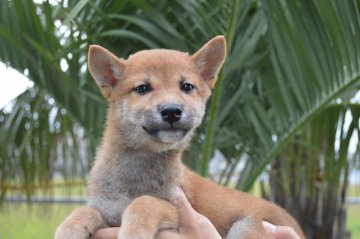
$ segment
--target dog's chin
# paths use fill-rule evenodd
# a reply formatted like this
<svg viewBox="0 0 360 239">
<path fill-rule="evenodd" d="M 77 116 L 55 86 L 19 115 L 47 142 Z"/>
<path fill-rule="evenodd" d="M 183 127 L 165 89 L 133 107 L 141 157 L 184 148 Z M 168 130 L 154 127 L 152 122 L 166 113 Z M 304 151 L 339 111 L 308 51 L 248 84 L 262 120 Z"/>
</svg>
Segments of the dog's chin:
<svg viewBox="0 0 360 239">
<path fill-rule="evenodd" d="M 164 129 L 154 130 L 150 130 L 144 127 L 143 127 L 146 133 L 151 136 L 151 138 L 159 143 L 168 144 L 173 144 L 181 141 L 185 137 L 188 132 L 188 130 L 184 129 Z"/>
</svg>

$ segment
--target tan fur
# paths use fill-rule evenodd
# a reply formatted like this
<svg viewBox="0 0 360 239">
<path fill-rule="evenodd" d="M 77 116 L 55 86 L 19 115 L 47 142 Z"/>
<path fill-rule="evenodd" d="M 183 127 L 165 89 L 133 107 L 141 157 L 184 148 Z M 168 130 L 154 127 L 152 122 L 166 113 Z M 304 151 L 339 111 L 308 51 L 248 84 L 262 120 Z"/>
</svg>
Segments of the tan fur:
<svg viewBox="0 0 360 239">
<path fill-rule="evenodd" d="M 126 60 L 118 58 L 102 47 L 92 45 L 89 51 L 89 69 L 104 96 L 108 99 L 110 106 L 102 145 L 90 174 L 88 186 L 88 204 L 71 213 L 58 228 L 55 234 L 55 239 L 65 239 L 74 238 L 78 239 L 89 238 L 94 231 L 102 227 L 121 226 L 118 239 L 152 239 L 160 229 L 179 227 L 176 209 L 169 201 L 174 197 L 176 186 L 181 186 L 195 210 L 209 218 L 222 236 L 231 239 L 239 239 L 272 238 L 265 231 L 262 225 L 263 220 L 279 225 L 290 225 L 303 238 L 303 234 L 294 219 L 278 206 L 266 201 L 232 189 L 225 188 L 199 176 L 188 169 L 181 162 L 181 154 L 188 144 L 195 129 L 199 126 L 205 111 L 205 104 L 215 83 L 218 72 L 224 61 L 226 53 L 225 37 L 219 36 L 211 40 L 192 56 L 177 51 L 156 49 L 138 52 Z M 183 89 L 185 82 L 196 87 L 190 92 Z M 148 90 L 144 93 L 136 87 L 144 87 Z M 177 119 L 170 121 L 169 116 Z"/>
</svg>

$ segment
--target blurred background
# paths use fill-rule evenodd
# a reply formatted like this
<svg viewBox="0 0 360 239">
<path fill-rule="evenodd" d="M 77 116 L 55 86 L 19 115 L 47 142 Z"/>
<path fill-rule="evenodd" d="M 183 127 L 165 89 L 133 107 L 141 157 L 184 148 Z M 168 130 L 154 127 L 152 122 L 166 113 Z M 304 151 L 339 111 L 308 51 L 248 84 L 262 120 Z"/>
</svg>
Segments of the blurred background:
<svg viewBox="0 0 360 239">
<path fill-rule="evenodd" d="M 72 209 L 85 202 L 87 174 L 91 166 L 102 135 L 107 104 L 87 71 L 87 50 L 90 44 L 100 44 L 122 58 L 141 49 L 158 48 L 170 48 L 192 53 L 213 37 L 220 34 L 225 35 L 228 46 L 228 56 L 208 106 L 206 117 L 183 160 L 195 171 L 223 185 L 243 190 L 278 203 L 297 218 L 309 239 L 360 239 L 360 144 L 359 140 L 360 98 L 360 0 L 354 0 L 272 0 L 173 0 L 1 0 L 0 5 L 0 185 L 0 237 L 5 239 L 26 238 L 52 238 L 56 227 Z"/>
</svg>

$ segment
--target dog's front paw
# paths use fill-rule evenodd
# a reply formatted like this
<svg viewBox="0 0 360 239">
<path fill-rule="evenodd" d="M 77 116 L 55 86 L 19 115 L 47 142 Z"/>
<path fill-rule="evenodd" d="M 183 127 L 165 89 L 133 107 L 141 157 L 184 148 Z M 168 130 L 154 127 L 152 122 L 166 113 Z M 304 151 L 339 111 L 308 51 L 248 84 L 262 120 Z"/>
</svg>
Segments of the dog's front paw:
<svg viewBox="0 0 360 239">
<path fill-rule="evenodd" d="M 75 224 L 71 225 L 69 224 L 63 225 L 63 224 L 59 226 L 56 230 L 55 234 L 54 239 L 90 239 L 92 234 L 86 226 L 79 223 L 80 224 Z"/>
</svg>

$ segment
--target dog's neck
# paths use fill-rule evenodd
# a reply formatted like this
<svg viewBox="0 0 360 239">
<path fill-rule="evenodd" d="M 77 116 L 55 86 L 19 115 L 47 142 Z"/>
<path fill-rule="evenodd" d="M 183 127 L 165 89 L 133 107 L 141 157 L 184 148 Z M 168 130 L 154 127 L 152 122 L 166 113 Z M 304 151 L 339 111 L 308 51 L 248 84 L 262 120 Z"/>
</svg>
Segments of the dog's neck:
<svg viewBox="0 0 360 239">
<path fill-rule="evenodd" d="M 107 178 L 111 178 L 111 182 L 119 182 L 119 184 L 127 195 L 134 197 L 145 194 L 152 195 L 163 198 L 169 198 L 175 186 L 181 183 L 183 167 L 181 161 L 181 151 L 177 150 L 170 150 L 162 152 L 151 152 L 147 150 L 142 150 L 125 147 L 118 139 L 107 137 L 107 141 L 104 141 L 98 155 L 98 159 L 94 167 L 102 170 L 95 170 L 98 172 L 106 172 L 112 175 L 106 175 Z M 101 173 L 102 177 L 106 176 Z"/>
</svg>

